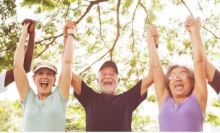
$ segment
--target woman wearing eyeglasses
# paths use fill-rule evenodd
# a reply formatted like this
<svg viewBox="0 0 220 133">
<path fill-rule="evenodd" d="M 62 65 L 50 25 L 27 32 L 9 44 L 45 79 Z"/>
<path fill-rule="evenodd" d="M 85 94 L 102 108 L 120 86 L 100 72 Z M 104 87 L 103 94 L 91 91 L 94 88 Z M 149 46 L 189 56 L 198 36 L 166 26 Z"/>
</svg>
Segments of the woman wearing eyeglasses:
<svg viewBox="0 0 220 133">
<path fill-rule="evenodd" d="M 155 84 L 157 100 L 159 109 L 159 125 L 160 131 L 203 131 L 203 126 L 204 116 L 206 108 L 207 100 L 207 92 L 205 72 L 205 67 L 204 54 L 203 47 L 200 35 L 201 24 L 200 20 L 192 17 L 188 17 L 185 22 L 185 26 L 187 30 L 190 34 L 192 44 L 193 58 L 194 71 L 190 70 L 188 67 L 184 66 L 175 65 L 170 67 L 165 75 L 163 71 L 158 54 L 156 50 L 156 46 L 158 39 L 158 32 L 156 27 L 152 26 L 148 28 L 147 38 L 147 42 L 149 46 L 149 50 L 150 60 L 152 66 L 154 83 Z"/>
</svg>

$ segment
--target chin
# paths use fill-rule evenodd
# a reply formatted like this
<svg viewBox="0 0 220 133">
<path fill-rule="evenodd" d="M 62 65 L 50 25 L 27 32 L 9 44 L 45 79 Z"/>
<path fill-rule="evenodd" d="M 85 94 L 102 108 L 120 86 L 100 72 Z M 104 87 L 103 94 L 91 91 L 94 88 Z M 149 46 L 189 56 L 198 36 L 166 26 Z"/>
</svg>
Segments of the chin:
<svg viewBox="0 0 220 133">
<path fill-rule="evenodd" d="M 102 92 L 106 94 L 113 94 L 114 92 L 114 90 L 112 89 L 104 89 Z"/>
</svg>

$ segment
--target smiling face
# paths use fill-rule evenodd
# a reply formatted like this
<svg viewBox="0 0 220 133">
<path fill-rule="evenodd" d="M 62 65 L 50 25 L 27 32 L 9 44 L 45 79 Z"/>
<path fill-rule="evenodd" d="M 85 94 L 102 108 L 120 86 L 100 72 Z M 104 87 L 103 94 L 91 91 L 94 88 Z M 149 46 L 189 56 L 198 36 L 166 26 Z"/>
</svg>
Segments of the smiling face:
<svg viewBox="0 0 220 133">
<path fill-rule="evenodd" d="M 169 74 L 169 85 L 170 91 L 173 97 L 176 98 L 183 98 L 183 99 L 189 96 L 189 95 L 192 91 L 193 90 L 194 82 L 192 75 L 189 70 L 183 67 L 177 67 L 173 69 L 172 69 L 170 73 Z"/>
<path fill-rule="evenodd" d="M 102 69 L 99 73 L 98 82 L 99 86 L 104 94 L 114 94 L 116 88 L 117 88 L 119 80 L 118 75 L 115 71 L 115 69 L 111 67 L 106 67 Z"/>
<path fill-rule="evenodd" d="M 55 79 L 55 75 L 54 71 L 51 70 L 47 68 L 42 68 L 37 71 L 35 73 L 33 77 L 35 83 L 37 87 L 38 94 L 41 95 L 47 96 L 51 94 L 53 85 L 54 85 Z"/>
</svg>

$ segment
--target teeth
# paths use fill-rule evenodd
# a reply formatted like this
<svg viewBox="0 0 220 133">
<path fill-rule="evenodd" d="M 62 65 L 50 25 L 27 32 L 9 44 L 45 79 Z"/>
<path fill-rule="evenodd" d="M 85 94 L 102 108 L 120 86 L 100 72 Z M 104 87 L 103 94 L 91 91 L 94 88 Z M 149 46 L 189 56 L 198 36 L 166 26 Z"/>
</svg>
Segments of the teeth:
<svg viewBox="0 0 220 133">
<path fill-rule="evenodd" d="M 47 81 L 46 83 L 41 82 L 40 84 L 42 88 L 43 87 L 44 88 L 48 86 L 48 85 Z"/>
</svg>

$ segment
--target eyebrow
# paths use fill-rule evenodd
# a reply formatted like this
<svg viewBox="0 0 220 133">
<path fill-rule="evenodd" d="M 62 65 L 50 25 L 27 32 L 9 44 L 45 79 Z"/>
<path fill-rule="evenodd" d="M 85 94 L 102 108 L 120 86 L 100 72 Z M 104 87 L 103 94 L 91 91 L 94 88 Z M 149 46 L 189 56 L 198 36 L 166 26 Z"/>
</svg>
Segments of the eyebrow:
<svg viewBox="0 0 220 133">
<path fill-rule="evenodd" d="M 187 73 L 187 71 L 185 70 L 178 72 L 179 73 L 183 72 Z M 169 74 L 176 74 L 178 73 L 172 72 Z"/>
</svg>

